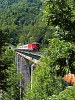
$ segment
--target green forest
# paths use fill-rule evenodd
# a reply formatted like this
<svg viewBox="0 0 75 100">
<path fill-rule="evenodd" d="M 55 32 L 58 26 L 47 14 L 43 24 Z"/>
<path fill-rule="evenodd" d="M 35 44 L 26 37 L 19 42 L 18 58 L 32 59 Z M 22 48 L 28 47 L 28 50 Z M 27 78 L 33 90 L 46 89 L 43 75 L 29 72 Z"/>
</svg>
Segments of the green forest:
<svg viewBox="0 0 75 100">
<path fill-rule="evenodd" d="M 75 100 L 75 86 L 63 80 L 64 75 L 70 73 L 75 74 L 75 0 L 0 0 L 0 100 L 20 100 L 20 96 L 19 94 L 20 88 L 18 85 L 19 80 L 23 76 L 19 73 L 17 73 L 15 61 L 15 53 L 14 49 L 18 46 L 34 42 L 38 42 L 40 45 L 40 50 L 39 50 L 43 55 L 40 59 L 40 63 L 37 63 L 36 68 L 33 73 L 33 77 L 32 90 L 31 89 L 29 83 L 26 90 L 23 94 L 23 100 Z M 12 48 L 9 47 L 11 46 Z"/>
</svg>

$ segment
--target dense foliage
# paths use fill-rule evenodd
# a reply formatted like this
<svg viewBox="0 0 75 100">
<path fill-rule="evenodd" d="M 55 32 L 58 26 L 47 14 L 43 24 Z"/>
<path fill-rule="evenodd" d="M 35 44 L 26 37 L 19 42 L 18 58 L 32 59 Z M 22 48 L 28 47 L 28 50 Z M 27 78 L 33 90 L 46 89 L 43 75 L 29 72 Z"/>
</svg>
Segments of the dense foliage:
<svg viewBox="0 0 75 100">
<path fill-rule="evenodd" d="M 16 67 L 14 63 L 14 54 L 13 50 L 12 50 L 8 48 L 6 50 L 5 48 L 5 52 L 4 50 L 0 57 L 0 96 L 2 93 L 2 95 L 1 99 L 4 100 L 10 100 L 11 98 L 15 100 L 19 99 L 19 88 L 18 83 L 20 76 L 21 75 L 17 74 L 16 69 Z"/>
<path fill-rule="evenodd" d="M 19 41 L 19 37 L 21 40 L 20 36 L 24 35 L 23 36 L 26 38 L 22 39 L 22 43 L 24 43 L 29 42 L 27 41 L 31 38 L 30 37 L 26 35 L 32 34 L 30 32 L 30 28 L 29 28 L 31 24 L 31 28 L 35 27 L 34 26 L 34 22 L 35 23 L 38 16 L 36 15 L 38 15 L 40 11 L 40 7 L 42 6 L 42 2 L 40 0 L 36 1 L 38 0 L 28 0 L 30 1 L 24 0 L 19 1 L 21 0 L 6 0 L 4 1 L 0 1 L 2 2 L 0 8 L 4 9 L 5 10 L 1 11 L 0 22 L 0 27 L 2 27 L 2 29 L 3 29 L 6 34 L 7 32 L 8 39 L 7 41 L 12 44 L 14 45 L 18 45 L 17 44 Z"/>
<path fill-rule="evenodd" d="M 54 1 L 50 0 L 47 0 L 45 3 L 44 11 L 43 11 L 45 19 L 46 19 L 46 24 L 51 25 L 49 26 L 54 26 L 54 29 L 56 29 L 55 34 L 55 36 L 60 37 L 58 38 L 63 39 L 67 41 L 71 41 L 74 42 L 75 40 L 75 6 L 74 8 L 75 1 L 73 0 L 69 1 L 71 0 L 64 1 L 66 0 L 52 0 Z"/>
<path fill-rule="evenodd" d="M 75 86 L 71 87 L 69 87 L 65 90 L 59 93 L 61 94 L 57 95 L 53 95 L 53 96 L 48 98 L 47 100 L 74 100 L 75 98 Z"/>
</svg>

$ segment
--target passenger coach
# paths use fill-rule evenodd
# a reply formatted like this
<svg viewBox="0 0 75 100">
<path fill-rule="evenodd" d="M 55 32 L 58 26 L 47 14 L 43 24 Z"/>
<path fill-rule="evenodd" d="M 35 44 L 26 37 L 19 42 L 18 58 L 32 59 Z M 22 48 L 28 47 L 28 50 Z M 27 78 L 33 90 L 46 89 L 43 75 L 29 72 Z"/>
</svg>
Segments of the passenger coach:
<svg viewBox="0 0 75 100">
<path fill-rule="evenodd" d="M 40 48 L 39 43 L 35 42 L 33 42 L 33 43 L 20 46 L 16 49 L 20 50 L 39 50 Z"/>
</svg>

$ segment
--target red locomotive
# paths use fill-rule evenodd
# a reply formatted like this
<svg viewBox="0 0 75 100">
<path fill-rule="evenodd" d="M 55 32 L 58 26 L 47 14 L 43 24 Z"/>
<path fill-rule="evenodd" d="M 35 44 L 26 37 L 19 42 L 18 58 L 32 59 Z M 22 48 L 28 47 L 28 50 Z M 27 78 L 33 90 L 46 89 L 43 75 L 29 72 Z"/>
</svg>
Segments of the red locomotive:
<svg viewBox="0 0 75 100">
<path fill-rule="evenodd" d="M 23 50 L 39 50 L 40 48 L 39 43 L 35 42 L 33 42 L 33 43 L 25 45 L 20 46 L 16 49 Z"/>
</svg>

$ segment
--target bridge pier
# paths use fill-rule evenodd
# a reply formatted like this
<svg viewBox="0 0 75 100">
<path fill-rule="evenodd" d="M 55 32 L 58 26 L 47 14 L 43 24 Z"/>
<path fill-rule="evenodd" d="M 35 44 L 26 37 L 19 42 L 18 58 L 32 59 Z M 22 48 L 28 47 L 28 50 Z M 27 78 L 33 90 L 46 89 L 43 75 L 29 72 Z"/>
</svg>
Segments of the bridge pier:
<svg viewBox="0 0 75 100">
<path fill-rule="evenodd" d="M 32 86 L 33 78 L 32 77 L 33 71 L 36 67 L 36 65 L 35 65 L 38 61 L 41 55 L 35 54 L 37 53 L 25 52 L 17 52 L 16 50 L 15 55 L 15 60 L 17 67 L 17 73 L 20 73 L 18 72 L 22 73 L 22 78 L 20 80 L 20 84 L 19 82 L 20 88 L 20 100 L 22 100 L 22 90 L 25 90 L 28 83 L 31 82 L 31 89 L 32 91 Z M 29 61 L 34 63 L 29 67 L 28 62 L 30 62 Z"/>
<path fill-rule="evenodd" d="M 31 65 L 31 91 L 32 89 L 32 85 L 33 79 L 32 74 L 33 76 L 33 72 L 36 66 L 35 63 Z"/>
<path fill-rule="evenodd" d="M 27 85 L 30 81 L 30 70 L 28 64 L 28 60 L 23 57 L 19 56 L 21 55 L 16 54 L 15 56 L 15 60 L 17 67 L 17 73 L 21 73 L 22 75 L 22 76 L 19 83 L 20 89 L 20 100 L 22 100 L 22 91 L 25 90 Z"/>
</svg>

